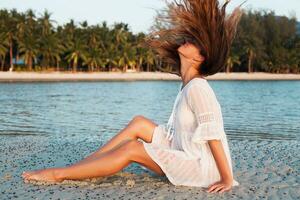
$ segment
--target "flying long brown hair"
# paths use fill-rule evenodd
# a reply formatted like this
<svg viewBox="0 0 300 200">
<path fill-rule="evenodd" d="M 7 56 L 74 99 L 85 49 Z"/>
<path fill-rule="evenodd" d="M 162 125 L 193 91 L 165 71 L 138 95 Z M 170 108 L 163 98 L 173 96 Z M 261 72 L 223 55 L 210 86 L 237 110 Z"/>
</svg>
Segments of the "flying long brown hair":
<svg viewBox="0 0 300 200">
<path fill-rule="evenodd" d="M 233 10 L 233 11 L 230 15 L 226 15 L 226 7 L 230 0 L 226 0 L 220 9 L 218 0 L 174 0 L 170 3 L 165 0 L 167 7 L 167 14 L 162 14 L 157 17 L 158 21 L 167 23 L 167 28 L 160 28 L 151 32 L 146 36 L 143 44 L 152 49 L 160 57 L 162 61 L 171 65 L 176 70 L 175 74 L 181 76 L 180 69 L 180 58 L 177 51 L 178 48 L 187 41 L 188 42 L 194 44 L 199 50 L 199 52 L 205 59 L 199 68 L 199 73 L 204 76 L 212 75 L 218 72 L 225 67 L 226 61 L 229 55 L 232 42 L 234 38 L 239 21 L 243 13 L 240 7 L 245 1 Z"/>
</svg>

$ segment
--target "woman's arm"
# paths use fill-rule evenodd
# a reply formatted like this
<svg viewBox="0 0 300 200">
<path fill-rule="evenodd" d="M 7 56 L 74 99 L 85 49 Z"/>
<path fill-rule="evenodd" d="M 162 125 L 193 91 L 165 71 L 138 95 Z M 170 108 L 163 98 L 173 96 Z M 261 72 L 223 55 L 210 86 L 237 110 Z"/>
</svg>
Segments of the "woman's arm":
<svg viewBox="0 0 300 200">
<path fill-rule="evenodd" d="M 215 192 L 221 190 L 220 192 L 226 191 L 231 188 L 233 183 L 233 179 L 223 147 L 220 138 L 222 138 L 222 134 L 221 131 L 223 131 L 222 124 L 216 120 L 218 116 L 221 112 L 216 97 L 212 91 L 199 84 L 193 84 L 188 89 L 187 96 L 188 104 L 190 108 L 194 113 L 198 123 L 198 125 L 192 138 L 192 141 L 196 143 L 208 143 L 217 165 L 219 172 L 220 172 L 221 180 L 214 184 L 209 187 L 208 192 Z"/>
<path fill-rule="evenodd" d="M 223 191 L 227 191 L 231 189 L 233 181 L 233 177 L 231 172 L 230 169 L 222 144 L 220 140 L 208 140 L 208 143 L 210 147 L 212 153 L 216 162 L 217 167 L 218 167 L 221 178 L 221 180 L 208 187 L 208 188 L 207 192 L 211 192 L 213 193 L 219 191 L 221 194 Z"/>
</svg>

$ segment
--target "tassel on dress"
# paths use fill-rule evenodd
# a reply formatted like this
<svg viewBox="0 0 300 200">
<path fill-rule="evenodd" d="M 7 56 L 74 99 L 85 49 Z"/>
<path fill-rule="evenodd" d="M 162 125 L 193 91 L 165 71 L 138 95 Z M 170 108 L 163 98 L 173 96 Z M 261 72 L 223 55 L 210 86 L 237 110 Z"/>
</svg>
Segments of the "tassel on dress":
<svg viewBox="0 0 300 200">
<path fill-rule="evenodd" d="M 175 112 L 179 99 L 180 95 L 181 97 L 181 92 L 182 84 L 181 82 L 179 89 L 179 91 L 175 100 L 173 107 L 172 112 L 169 118 L 167 125 L 167 134 L 166 138 L 169 140 L 172 140 L 174 134 L 175 128 L 174 124 L 175 118 Z"/>
</svg>

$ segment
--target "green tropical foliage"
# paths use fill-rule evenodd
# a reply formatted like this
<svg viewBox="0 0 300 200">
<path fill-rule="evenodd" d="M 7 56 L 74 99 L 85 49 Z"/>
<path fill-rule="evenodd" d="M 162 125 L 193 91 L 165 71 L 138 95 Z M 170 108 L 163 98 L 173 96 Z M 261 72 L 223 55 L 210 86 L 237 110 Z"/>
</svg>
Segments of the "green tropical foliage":
<svg viewBox="0 0 300 200">
<path fill-rule="evenodd" d="M 17 70 L 26 71 L 74 71 L 72 72 L 83 71 L 91 72 L 100 71 L 120 71 L 125 72 L 129 70 L 144 71 L 166 70 L 171 68 L 169 65 L 165 65 L 163 61 L 157 57 L 151 49 L 147 49 L 141 45 L 146 33 L 141 32 L 134 35 L 129 29 L 128 24 L 120 23 L 116 23 L 109 27 L 105 21 L 100 24 L 94 25 L 89 25 L 87 20 L 77 24 L 72 20 L 62 25 L 58 25 L 52 18 L 52 14 L 46 10 L 38 16 L 31 9 L 24 12 L 18 12 L 14 9 L 10 10 L 0 9 L 0 71 L 13 71 Z M 295 17 L 276 16 L 274 12 L 247 10 L 243 15 L 239 25 L 236 37 L 231 48 L 231 52 L 223 71 L 226 72 L 248 72 L 299 73 L 300 69 L 300 26 Z M 162 28 L 167 25 L 157 20 L 160 14 L 159 11 L 150 30 Z"/>
<path fill-rule="evenodd" d="M 276 16 L 274 12 L 256 11 L 249 10 L 244 13 L 238 28 L 237 35 L 233 43 L 231 55 L 237 60 L 240 61 L 233 64 L 233 71 L 240 72 L 260 72 L 283 73 L 299 73 L 300 69 L 300 62 L 299 57 L 300 53 L 299 48 L 299 42 L 300 36 L 297 30 L 298 23 L 295 17 L 289 18 L 285 16 Z"/>
</svg>

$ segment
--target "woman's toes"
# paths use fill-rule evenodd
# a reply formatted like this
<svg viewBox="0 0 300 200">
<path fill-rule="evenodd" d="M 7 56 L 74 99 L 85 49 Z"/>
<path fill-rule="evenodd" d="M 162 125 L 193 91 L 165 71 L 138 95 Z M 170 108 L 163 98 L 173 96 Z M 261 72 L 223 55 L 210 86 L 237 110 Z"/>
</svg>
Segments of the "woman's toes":
<svg viewBox="0 0 300 200">
<path fill-rule="evenodd" d="M 25 171 L 21 174 L 26 175 L 28 174 L 28 171 Z"/>
<path fill-rule="evenodd" d="M 42 170 L 38 170 L 27 172 L 24 173 L 24 178 L 27 180 L 32 180 L 43 181 L 55 182 L 59 182 L 63 181 L 55 177 L 54 170 L 52 169 L 44 169 Z M 23 174 L 22 175 L 23 177 Z"/>
<path fill-rule="evenodd" d="M 35 172 L 33 171 L 25 171 L 24 173 L 23 171 L 22 177 L 27 180 L 31 179 L 33 177 L 31 176 L 35 174 Z"/>
<path fill-rule="evenodd" d="M 26 172 L 23 172 L 21 176 L 24 178 L 26 178 L 27 174 Z"/>
<path fill-rule="evenodd" d="M 27 177 L 29 174 L 30 176 L 30 172 L 26 171 L 22 174 Z"/>
</svg>

